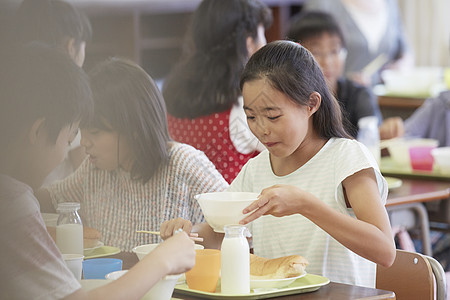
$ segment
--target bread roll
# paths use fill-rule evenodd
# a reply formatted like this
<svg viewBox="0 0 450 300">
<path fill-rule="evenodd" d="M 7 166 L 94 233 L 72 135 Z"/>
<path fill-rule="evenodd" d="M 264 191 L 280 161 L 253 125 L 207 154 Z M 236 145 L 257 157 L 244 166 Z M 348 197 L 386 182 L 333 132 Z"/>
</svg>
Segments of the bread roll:
<svg viewBox="0 0 450 300">
<path fill-rule="evenodd" d="M 279 279 L 299 276 L 305 272 L 305 269 L 309 262 L 303 257 L 299 255 L 295 255 L 287 256 L 282 257 L 273 259 L 269 259 L 250 254 L 250 273 L 252 279 Z"/>
<path fill-rule="evenodd" d="M 101 233 L 97 230 L 93 228 L 84 226 L 83 229 L 83 247 L 86 248 L 92 248 L 96 246 L 101 238 Z M 56 242 L 56 227 L 47 227 L 47 230 L 54 241 Z"/>
<path fill-rule="evenodd" d="M 100 232 L 97 230 L 93 228 L 84 226 L 83 229 L 83 247 L 86 248 L 91 248 L 95 247 L 98 243 L 102 236 Z"/>
</svg>

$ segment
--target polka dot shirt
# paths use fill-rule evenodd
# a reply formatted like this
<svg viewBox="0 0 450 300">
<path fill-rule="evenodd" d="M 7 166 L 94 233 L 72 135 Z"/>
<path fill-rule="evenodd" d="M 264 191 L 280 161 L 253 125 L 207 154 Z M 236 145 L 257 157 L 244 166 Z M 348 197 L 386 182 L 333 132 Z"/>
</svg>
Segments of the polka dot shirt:
<svg viewBox="0 0 450 300">
<path fill-rule="evenodd" d="M 204 152 L 209 159 L 210 159 L 227 182 L 230 184 L 240 171 L 243 165 L 251 158 L 259 154 L 256 151 L 248 154 L 243 154 L 238 151 L 233 144 L 230 138 L 229 120 L 231 109 L 223 112 L 200 117 L 194 119 L 178 118 L 168 115 L 169 132 L 172 138 L 176 141 L 188 144 Z"/>
</svg>

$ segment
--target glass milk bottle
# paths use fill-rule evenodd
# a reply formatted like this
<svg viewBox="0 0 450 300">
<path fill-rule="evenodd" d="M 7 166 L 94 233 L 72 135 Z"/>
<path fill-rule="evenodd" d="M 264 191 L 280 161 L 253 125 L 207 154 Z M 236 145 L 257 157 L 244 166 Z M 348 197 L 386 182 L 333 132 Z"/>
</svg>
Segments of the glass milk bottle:
<svg viewBox="0 0 450 300">
<path fill-rule="evenodd" d="M 249 245 L 245 235 L 247 228 L 241 225 L 224 225 L 225 236 L 222 243 L 221 250 L 221 290 L 222 294 L 244 294 L 250 292 L 250 258 Z"/>
<path fill-rule="evenodd" d="M 66 254 L 79 254 L 83 255 L 83 227 L 78 211 L 80 208 L 80 204 L 72 202 L 59 203 L 57 210 L 59 214 L 59 217 L 57 221 L 56 232 L 56 243 L 61 253 Z"/>
<path fill-rule="evenodd" d="M 357 140 L 366 146 L 370 151 L 373 155 L 379 166 L 380 163 L 380 139 L 378 125 L 378 118 L 375 116 L 368 116 L 360 119 L 359 118 L 358 125 L 359 128 L 357 136 Z"/>
</svg>

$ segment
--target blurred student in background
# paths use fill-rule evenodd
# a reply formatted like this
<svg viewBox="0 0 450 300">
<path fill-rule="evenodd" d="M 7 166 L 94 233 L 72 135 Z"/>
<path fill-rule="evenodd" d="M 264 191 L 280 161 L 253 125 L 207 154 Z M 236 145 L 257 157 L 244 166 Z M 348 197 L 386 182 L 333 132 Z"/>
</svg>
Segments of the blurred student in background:
<svg viewBox="0 0 450 300">
<path fill-rule="evenodd" d="M 380 73 L 383 68 L 405 68 L 413 66 L 413 56 L 412 51 L 407 42 L 404 31 L 401 18 L 396 0 L 307 0 L 302 9 L 305 11 L 314 10 L 320 10 L 328 13 L 334 16 L 340 26 L 344 36 L 348 53 L 344 70 L 345 75 L 360 83 L 368 86 L 372 86 L 381 82 Z M 377 61 L 370 67 L 368 67 L 372 61 Z"/>
<path fill-rule="evenodd" d="M 24 0 L 21 4 L 16 13 L 13 20 L 14 36 L 11 37 L 19 44 L 26 44 L 33 41 L 39 41 L 68 53 L 77 65 L 81 67 L 85 59 L 85 51 L 86 43 L 91 39 L 92 31 L 90 21 L 84 13 L 74 7 L 69 3 L 62 0 Z M 45 180 L 44 186 L 56 180 L 64 178 L 72 173 L 81 163 L 86 156 L 84 149 L 80 145 L 80 134 L 79 133 L 71 144 L 67 155 L 64 161 L 53 170 Z"/>
<path fill-rule="evenodd" d="M 187 35 L 188 48 L 183 57 L 164 83 L 163 92 L 169 115 L 168 119 L 170 135 L 177 141 L 189 144 L 204 152 L 228 182 L 232 181 L 246 162 L 264 148 L 253 135 L 248 127 L 242 105 L 242 99 L 239 87 L 239 77 L 247 61 L 252 54 L 266 43 L 265 30 L 272 24 L 272 15 L 270 9 L 259 0 L 203 0 L 194 13 L 190 29 Z"/>
<path fill-rule="evenodd" d="M 435 139 L 439 141 L 439 147 L 450 146 L 450 91 L 444 91 L 437 96 L 426 100 L 412 115 L 403 122 L 386 124 L 383 124 L 386 135 L 389 134 L 389 138 L 392 138 L 404 136 Z"/>
<path fill-rule="evenodd" d="M 367 116 L 376 116 L 381 123 L 381 114 L 375 97 L 370 89 L 355 82 L 343 76 L 343 72 L 347 54 L 346 45 L 341 29 L 335 19 L 329 14 L 318 11 L 308 11 L 299 14 L 292 19 L 287 36 L 288 39 L 298 42 L 312 53 L 314 57 L 319 64 L 331 90 L 339 102 L 343 111 L 344 116 L 348 122 L 344 123 L 345 128 L 350 135 L 356 138 L 358 129 L 358 120 Z"/>
</svg>

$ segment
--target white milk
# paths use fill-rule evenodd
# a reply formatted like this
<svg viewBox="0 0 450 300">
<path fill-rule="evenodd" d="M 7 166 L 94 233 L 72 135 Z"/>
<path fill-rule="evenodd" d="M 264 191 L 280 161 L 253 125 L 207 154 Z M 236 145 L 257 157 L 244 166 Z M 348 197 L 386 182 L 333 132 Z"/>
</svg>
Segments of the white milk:
<svg viewBox="0 0 450 300">
<path fill-rule="evenodd" d="M 247 239 L 243 237 L 234 237 L 224 238 L 221 247 L 221 292 L 224 294 L 245 294 L 250 292 L 250 260 L 249 247 Z"/>
<path fill-rule="evenodd" d="M 79 254 L 83 255 L 83 226 L 80 224 L 64 224 L 56 226 L 56 243 L 61 253 L 66 254 Z"/>
</svg>

